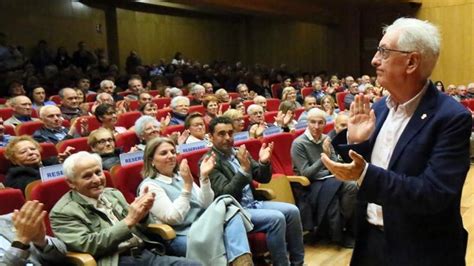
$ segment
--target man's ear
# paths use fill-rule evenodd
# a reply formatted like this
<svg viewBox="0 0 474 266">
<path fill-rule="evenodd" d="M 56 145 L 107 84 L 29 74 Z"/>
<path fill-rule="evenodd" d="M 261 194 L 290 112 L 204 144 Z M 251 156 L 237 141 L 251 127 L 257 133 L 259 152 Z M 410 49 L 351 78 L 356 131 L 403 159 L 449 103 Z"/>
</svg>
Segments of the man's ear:
<svg viewBox="0 0 474 266">
<path fill-rule="evenodd" d="M 75 187 L 71 180 L 68 178 L 65 179 L 67 183 L 71 189 L 74 189 Z"/>
<path fill-rule="evenodd" d="M 407 69 L 407 74 L 411 74 L 417 70 L 418 69 L 419 69 L 421 62 L 421 56 L 419 53 L 415 52 L 409 55 Z"/>
</svg>

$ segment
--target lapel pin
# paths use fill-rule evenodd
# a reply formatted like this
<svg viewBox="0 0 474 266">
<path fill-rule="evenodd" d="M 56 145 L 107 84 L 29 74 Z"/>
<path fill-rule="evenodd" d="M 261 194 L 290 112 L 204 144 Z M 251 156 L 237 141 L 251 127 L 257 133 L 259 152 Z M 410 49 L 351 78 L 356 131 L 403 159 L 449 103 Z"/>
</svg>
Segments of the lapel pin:
<svg viewBox="0 0 474 266">
<path fill-rule="evenodd" d="M 421 118 L 422 120 L 426 118 L 428 116 L 426 114 L 422 114 Z"/>
</svg>

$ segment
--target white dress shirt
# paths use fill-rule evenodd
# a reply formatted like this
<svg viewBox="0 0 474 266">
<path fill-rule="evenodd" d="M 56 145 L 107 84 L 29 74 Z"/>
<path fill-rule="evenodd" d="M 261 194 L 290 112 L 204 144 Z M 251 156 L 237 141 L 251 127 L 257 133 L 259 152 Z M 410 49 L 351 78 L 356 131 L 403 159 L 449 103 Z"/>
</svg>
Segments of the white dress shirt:
<svg viewBox="0 0 474 266">
<path fill-rule="evenodd" d="M 428 82 L 427 82 L 421 91 L 411 99 L 403 104 L 396 104 L 389 95 L 386 100 L 386 104 L 389 110 L 389 113 L 383 124 L 377 137 L 371 155 L 371 164 L 387 170 L 393 152 L 397 144 L 400 137 L 418 106 L 421 99 L 427 90 Z M 378 226 L 384 226 L 383 217 L 382 206 L 370 202 L 367 207 L 367 221 L 371 224 Z M 368 163 L 357 183 L 362 184 L 367 170 Z"/>
</svg>

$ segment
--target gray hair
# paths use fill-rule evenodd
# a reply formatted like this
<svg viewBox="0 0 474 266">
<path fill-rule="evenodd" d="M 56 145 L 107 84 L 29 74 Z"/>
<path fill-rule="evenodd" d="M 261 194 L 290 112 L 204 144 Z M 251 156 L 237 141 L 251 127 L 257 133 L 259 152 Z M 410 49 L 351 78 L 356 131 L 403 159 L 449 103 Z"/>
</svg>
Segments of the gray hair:
<svg viewBox="0 0 474 266">
<path fill-rule="evenodd" d="M 313 116 L 322 117 L 326 122 L 326 112 L 325 112 L 322 110 L 318 108 L 313 108 L 308 111 L 307 116 L 308 119 Z"/>
<path fill-rule="evenodd" d="M 102 161 L 101 157 L 97 154 L 93 153 L 90 153 L 86 151 L 80 151 L 78 152 L 73 154 L 68 157 L 63 163 L 63 170 L 64 174 L 68 180 L 72 180 L 76 178 L 76 173 L 74 170 L 76 163 L 77 162 L 82 160 L 86 158 L 92 158 L 96 160 L 102 170 Z"/>
<path fill-rule="evenodd" d="M 253 101 L 256 102 L 260 100 L 266 101 L 266 98 L 260 95 L 258 95 L 254 97 Z"/>
<path fill-rule="evenodd" d="M 196 94 L 198 91 L 202 91 L 205 92 L 205 87 L 199 84 L 196 84 L 191 88 L 190 93 L 192 95 Z"/>
<path fill-rule="evenodd" d="M 141 138 L 144 132 L 145 126 L 150 123 L 152 123 L 158 127 L 160 128 L 161 126 L 157 119 L 151 116 L 145 115 L 144 115 L 137 119 L 134 125 L 136 134 L 139 138 Z"/>
<path fill-rule="evenodd" d="M 178 102 L 185 101 L 189 106 L 190 102 L 189 98 L 188 98 L 184 96 L 177 96 L 175 97 L 171 100 L 170 107 L 173 109 L 175 109 L 178 104 Z"/>
<path fill-rule="evenodd" d="M 253 111 L 262 110 L 263 112 L 263 107 L 257 104 L 252 104 L 247 108 L 247 112 L 248 114 L 252 114 L 255 112 Z"/>
<path fill-rule="evenodd" d="M 421 53 L 421 72 L 422 78 L 427 79 L 431 74 L 436 64 L 440 51 L 441 37 L 438 28 L 430 22 L 412 18 L 399 18 L 391 25 L 384 27 L 383 32 L 385 34 L 398 31 L 400 32 L 397 45 L 397 48 L 406 51 L 415 51 Z"/>
<path fill-rule="evenodd" d="M 96 101 L 101 102 L 102 102 L 102 101 L 101 97 L 102 99 L 104 95 L 105 96 L 111 98 L 112 98 L 113 101 L 113 96 L 108 93 L 102 92 L 104 93 L 101 93 L 97 94 L 96 99 Z"/>
<path fill-rule="evenodd" d="M 171 87 L 173 88 L 169 88 L 169 94 L 170 98 L 174 98 L 178 96 L 182 96 L 182 90 L 176 87 Z"/>
<path fill-rule="evenodd" d="M 236 90 L 238 92 L 240 92 L 240 89 L 243 87 L 247 87 L 248 88 L 246 84 L 242 83 L 241 83 L 237 85 Z"/>
<path fill-rule="evenodd" d="M 60 109 L 60 108 L 54 105 L 47 105 L 40 108 L 39 115 L 42 120 L 46 114 L 45 113 L 50 110 L 53 109 L 61 110 Z"/>
<path fill-rule="evenodd" d="M 100 82 L 100 88 L 102 88 L 108 85 L 112 85 L 114 88 L 115 89 L 116 87 L 113 81 L 109 80 L 104 80 Z"/>
<path fill-rule="evenodd" d="M 473 88 L 474 87 L 474 83 L 469 83 L 467 86 L 467 88 Z"/>
</svg>

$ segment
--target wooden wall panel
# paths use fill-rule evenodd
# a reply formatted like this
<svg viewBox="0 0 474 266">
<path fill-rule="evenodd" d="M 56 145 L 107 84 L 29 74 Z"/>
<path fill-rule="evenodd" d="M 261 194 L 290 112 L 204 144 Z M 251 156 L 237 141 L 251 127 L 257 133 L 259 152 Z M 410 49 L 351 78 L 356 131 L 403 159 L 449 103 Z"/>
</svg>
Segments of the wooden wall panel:
<svg viewBox="0 0 474 266">
<path fill-rule="evenodd" d="M 0 32 L 4 32 L 7 36 L 7 43 L 12 44 L 23 45 L 28 53 L 35 46 L 39 40 L 43 39 L 47 41 L 54 52 L 58 46 L 65 46 L 68 50 L 70 54 L 77 49 L 77 44 L 80 40 L 84 40 L 89 48 L 107 48 L 106 42 L 105 25 L 105 15 L 103 11 L 83 5 L 82 3 L 69 1 L 59 0 L 39 1 L 41 0 L 23 0 L 21 1 L 0 1 L 0 10 L 2 10 L 0 18 Z M 96 24 L 102 24 L 102 33 L 96 33 Z"/>
<path fill-rule="evenodd" d="M 444 1 L 434 0 L 424 0 L 422 7 L 417 15 L 421 19 L 427 20 L 439 26 L 441 31 L 442 39 L 441 53 L 436 67 L 432 75 L 432 80 L 442 80 L 446 86 L 451 83 L 456 85 L 474 82 L 474 53 L 473 49 L 474 21 L 474 0 L 448 0 Z"/>
<path fill-rule="evenodd" d="M 234 20 L 221 20 L 205 18 L 187 17 L 146 13 L 119 9 L 117 10 L 120 58 L 121 66 L 125 66 L 125 60 L 131 50 L 136 50 L 142 58 L 145 64 L 157 62 L 160 58 L 164 58 L 169 62 L 177 51 L 181 51 L 185 57 L 193 58 L 203 63 L 207 63 L 215 59 L 234 61 L 240 58 L 239 44 L 240 28 L 239 22 Z"/>
</svg>

